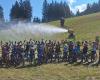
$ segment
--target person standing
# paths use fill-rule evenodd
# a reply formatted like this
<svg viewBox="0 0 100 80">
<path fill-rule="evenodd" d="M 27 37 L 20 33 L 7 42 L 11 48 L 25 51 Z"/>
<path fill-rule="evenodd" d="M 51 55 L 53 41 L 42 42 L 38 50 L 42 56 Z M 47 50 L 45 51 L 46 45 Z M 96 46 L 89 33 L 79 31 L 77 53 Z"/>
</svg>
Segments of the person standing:
<svg viewBox="0 0 100 80">
<path fill-rule="evenodd" d="M 60 20 L 60 26 L 63 27 L 64 27 L 65 19 L 62 17 Z"/>
</svg>

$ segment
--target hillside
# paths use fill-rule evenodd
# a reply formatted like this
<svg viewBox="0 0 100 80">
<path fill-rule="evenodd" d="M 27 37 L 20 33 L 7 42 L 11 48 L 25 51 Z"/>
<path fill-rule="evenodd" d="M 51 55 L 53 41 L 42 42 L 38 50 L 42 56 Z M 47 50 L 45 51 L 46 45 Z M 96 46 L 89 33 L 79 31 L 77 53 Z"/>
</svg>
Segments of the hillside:
<svg viewBox="0 0 100 80">
<path fill-rule="evenodd" d="M 40 66 L 33 66 L 27 65 L 24 67 L 20 68 L 16 68 L 16 69 L 12 67 L 10 68 L 0 68 L 0 80 L 100 80 L 100 66 L 96 66 L 92 67 L 84 64 L 85 65 L 79 65 L 81 64 L 77 65 L 76 63 L 74 64 L 69 64 L 66 62 L 64 63 L 58 63 L 44 64 Z M 65 24 L 65 25 L 74 30 L 76 35 L 77 35 L 77 40 L 86 40 L 84 39 L 92 40 L 96 37 L 95 36 L 100 34 L 100 13 L 95 13 L 97 14 L 93 14 L 84 16 L 77 17 L 66 19 Z M 23 37 L 26 37 L 27 39 L 31 37 L 35 37 L 32 35 L 24 33 L 24 35 L 20 34 L 20 37 L 18 37 L 18 34 L 14 35 L 16 33 L 15 30 L 16 32 L 15 28 L 11 30 L 13 32 L 11 32 L 14 36 L 9 35 L 10 32 L 11 31 L 7 30 L 8 33 L 5 33 L 8 34 L 8 35 L 4 36 L 5 34 L 1 29 L 0 34 L 0 40 L 7 40 L 15 38 L 13 39 L 17 40 L 19 38 L 23 39 Z M 56 36 L 51 38 L 55 39 L 54 38 L 57 40 L 59 39 L 60 40 L 66 38 L 66 34 L 63 33 L 58 35 L 53 35 Z M 54 21 L 52 22 L 48 23 L 53 25 L 57 26 L 60 26 L 59 21 Z M 29 30 L 31 30 L 26 28 L 25 31 L 25 32 Z M 21 29 L 20 27 L 18 30 L 18 32 L 20 28 Z M 26 27 L 28 26 L 26 25 L 25 25 Z M 21 32 L 23 30 L 22 28 Z M 38 36 L 37 34 L 36 36 Z M 14 34 L 13 33 L 14 31 Z"/>
<path fill-rule="evenodd" d="M 47 35 L 46 33 L 41 36 L 39 33 L 33 35 L 34 32 L 37 32 L 35 31 L 34 30 L 35 24 L 24 24 L 20 22 L 19 24 L 15 24 L 15 25 L 11 23 L 12 24 L 7 25 L 9 24 L 4 25 L 6 24 L 0 24 L 0 40 L 6 41 L 13 40 L 19 40 L 30 39 L 30 38 L 38 40 L 43 39 L 41 38 L 47 39 L 62 40 L 66 38 L 67 36 L 68 35 L 63 33 L 50 35 L 49 34 Z M 94 40 L 96 36 L 99 36 L 100 32 L 100 13 L 96 13 L 94 14 L 86 15 L 78 17 L 76 17 L 65 19 L 65 25 L 66 27 L 64 28 L 68 28 L 73 29 L 76 35 L 76 39 L 79 40 Z M 60 21 L 58 20 L 59 21 L 54 21 L 47 23 L 52 25 L 54 26 L 58 26 L 60 25 Z M 36 26 L 41 28 L 42 27 L 47 26 L 45 27 L 50 27 L 47 25 L 41 25 L 40 23 L 40 26 L 36 25 Z M 3 29 L 4 27 L 3 31 L 1 28 L 2 28 L 2 26 L 4 26 Z M 6 26 L 8 26 L 7 30 L 6 28 L 5 25 Z M 30 30 L 31 28 L 31 32 L 30 34 Z M 9 28 L 11 27 L 14 29 Z M 23 27 L 24 25 L 24 29 Z M 22 33 L 23 31 L 23 35 Z"/>
<path fill-rule="evenodd" d="M 96 13 L 88 15 L 78 17 L 70 18 L 65 20 L 65 26 L 69 26 L 67 27 L 70 28 L 74 30 L 77 38 L 77 40 L 88 40 L 86 39 L 90 40 L 94 40 L 95 36 L 96 36 L 100 35 L 100 13 Z M 50 24 L 58 26 L 60 25 L 59 22 L 60 21 L 52 21 L 54 22 L 50 22 Z M 63 37 L 65 37 L 64 35 Z"/>
</svg>

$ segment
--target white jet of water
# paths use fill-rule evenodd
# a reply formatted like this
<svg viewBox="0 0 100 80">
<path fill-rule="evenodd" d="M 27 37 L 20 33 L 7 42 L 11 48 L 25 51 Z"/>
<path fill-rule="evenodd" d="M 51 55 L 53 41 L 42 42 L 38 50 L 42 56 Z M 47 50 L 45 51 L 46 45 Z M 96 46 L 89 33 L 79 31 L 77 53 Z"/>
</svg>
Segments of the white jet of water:
<svg viewBox="0 0 100 80">
<path fill-rule="evenodd" d="M 28 23 L 18 22 L 20 23 L 12 24 L 9 26 L 7 26 L 7 29 L 4 29 L 0 31 L 1 34 L 2 32 L 3 36 L 9 36 L 7 37 L 11 36 L 10 37 L 12 36 L 14 38 L 20 38 L 18 37 L 23 38 L 26 38 L 30 36 L 33 36 L 38 34 L 39 35 L 43 35 L 41 36 L 45 35 L 49 35 L 47 36 L 52 35 L 59 33 L 64 33 L 69 31 L 66 29 L 62 29 L 64 28 L 57 27 L 50 25 L 46 24 L 42 24 Z M 17 37 L 15 37 L 16 35 Z"/>
<path fill-rule="evenodd" d="M 10 27 L 12 28 L 10 29 L 15 30 L 19 33 L 29 32 L 29 31 L 34 34 L 35 33 L 39 32 L 40 33 L 45 33 L 50 34 L 59 33 L 68 32 L 68 30 L 61 28 L 50 25 L 46 24 L 41 24 L 27 23 L 19 23 L 15 25 L 13 25 Z"/>
</svg>

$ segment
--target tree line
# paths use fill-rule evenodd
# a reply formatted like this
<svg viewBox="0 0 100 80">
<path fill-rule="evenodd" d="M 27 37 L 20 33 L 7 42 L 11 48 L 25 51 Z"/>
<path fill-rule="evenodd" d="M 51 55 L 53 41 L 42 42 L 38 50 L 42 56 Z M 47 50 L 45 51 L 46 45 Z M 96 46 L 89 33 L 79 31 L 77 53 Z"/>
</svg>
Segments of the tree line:
<svg viewBox="0 0 100 80">
<path fill-rule="evenodd" d="M 10 12 L 10 20 L 22 20 L 31 21 L 32 15 L 32 8 L 31 4 L 29 0 L 23 0 L 25 1 L 21 0 L 18 2 L 17 0 L 14 5 L 13 4 Z"/>
<path fill-rule="evenodd" d="M 80 12 L 78 9 L 76 14 L 75 14 L 72 12 L 68 4 L 66 3 L 68 2 L 59 2 L 51 0 L 53 1 L 50 3 L 47 2 L 47 0 L 44 0 L 43 4 L 42 13 L 42 22 L 46 22 L 54 20 L 57 20 L 63 17 L 63 18 L 67 18 L 75 16 L 78 16 L 85 15 L 93 13 L 100 12 L 100 0 L 96 3 L 91 4 L 87 4 L 87 7 L 85 11 L 81 12 Z M 16 20 L 17 21 L 22 20 L 29 21 L 29 22 L 33 20 L 33 23 L 34 22 L 39 22 L 41 21 L 40 18 L 36 17 L 33 18 L 35 19 L 32 19 L 32 11 L 33 13 L 32 8 L 30 1 L 31 0 L 15 0 L 17 1 L 13 4 L 11 9 L 10 12 L 9 17 L 10 15 L 10 21 Z M 0 5 L 0 21 L 4 21 L 5 20 L 4 17 L 3 7 Z"/>
<path fill-rule="evenodd" d="M 68 18 L 72 16 L 73 16 L 73 14 L 71 10 L 70 9 L 69 5 L 65 2 L 61 2 L 59 3 L 55 1 L 56 2 L 52 1 L 52 3 L 48 3 L 47 0 L 44 0 L 43 4 L 43 8 L 42 12 L 43 16 L 43 21 L 45 22 L 46 21 L 50 21 L 60 19 L 61 17 Z"/>
<path fill-rule="evenodd" d="M 86 10 L 80 13 L 78 9 L 77 14 L 77 16 L 85 15 L 94 13 L 99 12 L 100 12 L 100 0 L 96 3 L 95 1 L 93 4 L 89 4 L 88 2 Z"/>
</svg>

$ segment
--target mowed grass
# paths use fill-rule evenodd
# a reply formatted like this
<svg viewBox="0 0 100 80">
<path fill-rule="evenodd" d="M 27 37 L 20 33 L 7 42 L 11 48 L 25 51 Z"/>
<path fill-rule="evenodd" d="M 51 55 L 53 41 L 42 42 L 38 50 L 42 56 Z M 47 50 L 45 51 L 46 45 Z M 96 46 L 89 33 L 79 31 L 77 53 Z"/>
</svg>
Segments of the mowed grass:
<svg viewBox="0 0 100 80">
<path fill-rule="evenodd" d="M 59 64 L 50 64 L 34 67 L 29 67 L 17 69 L 11 68 L 7 69 L 3 68 L 5 69 L 0 69 L 0 80 L 100 80 L 100 67 L 88 67 L 80 65 L 76 66 L 68 64 L 67 66 L 66 63 L 61 63 Z"/>
<path fill-rule="evenodd" d="M 68 28 L 73 29 L 76 35 L 76 39 L 79 40 L 94 40 L 96 36 L 100 36 L 100 13 L 94 13 L 96 14 L 87 15 L 78 17 L 70 18 L 65 20 L 65 25 L 66 27 L 64 28 Z M 58 26 L 60 25 L 60 21 L 52 21 L 54 22 L 50 22 L 50 24 Z M 64 35 L 63 37 L 65 37 Z"/>
</svg>

